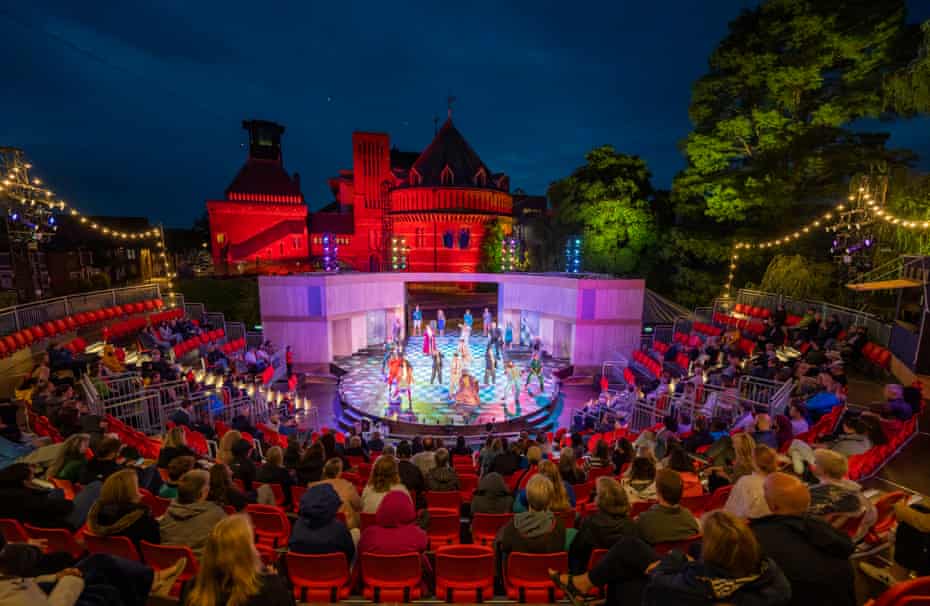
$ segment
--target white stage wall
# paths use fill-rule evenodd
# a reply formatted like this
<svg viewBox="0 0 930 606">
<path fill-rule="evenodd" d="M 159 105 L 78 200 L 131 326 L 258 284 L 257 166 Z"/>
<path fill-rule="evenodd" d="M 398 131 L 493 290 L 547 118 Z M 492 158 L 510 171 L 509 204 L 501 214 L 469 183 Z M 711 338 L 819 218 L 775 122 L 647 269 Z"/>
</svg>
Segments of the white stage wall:
<svg viewBox="0 0 930 606">
<path fill-rule="evenodd" d="M 265 337 L 280 345 L 291 344 L 296 365 L 329 363 L 334 356 L 351 354 L 366 346 L 368 311 L 384 311 L 387 317 L 404 313 L 406 282 L 488 282 L 498 284 L 498 318 L 502 326 L 511 321 L 517 338 L 521 310 L 539 313 L 539 330 L 544 349 L 553 355 L 568 356 L 577 367 L 594 367 L 620 353 L 627 356 L 639 345 L 645 284 L 641 279 L 580 279 L 555 275 L 431 273 L 353 273 L 349 274 L 314 274 L 259 277 L 262 324 Z"/>
</svg>

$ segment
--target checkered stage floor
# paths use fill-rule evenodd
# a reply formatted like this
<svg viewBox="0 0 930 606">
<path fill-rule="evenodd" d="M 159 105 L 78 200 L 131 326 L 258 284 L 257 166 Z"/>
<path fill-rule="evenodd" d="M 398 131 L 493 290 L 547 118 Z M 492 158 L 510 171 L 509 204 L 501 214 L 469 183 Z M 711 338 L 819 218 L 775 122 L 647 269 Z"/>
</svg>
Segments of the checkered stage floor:
<svg viewBox="0 0 930 606">
<path fill-rule="evenodd" d="M 430 384 L 432 368 L 431 358 L 423 352 L 423 337 L 408 337 L 404 354 L 414 369 L 415 384 L 412 391 L 413 411 L 420 423 L 452 424 L 498 422 L 532 413 L 547 404 L 552 390 L 552 371 L 564 365 L 564 360 L 544 359 L 544 392 L 540 393 L 538 379 L 530 383 L 531 395 L 523 388 L 530 355 L 527 350 L 502 351 L 504 361 L 511 359 L 522 372 L 519 406 L 515 406 L 512 396 L 508 391 L 503 365 L 499 365 L 496 372 L 496 384 L 484 385 L 484 354 L 488 340 L 480 334 L 472 336 L 469 343 L 472 359 L 468 367 L 469 373 L 480 382 L 480 405 L 473 409 L 457 411 L 449 395 L 449 375 L 452 357 L 457 349 L 459 335 L 448 333 L 437 342 L 443 354 L 442 384 Z M 390 418 L 394 418 L 409 410 L 406 395 L 400 407 L 390 405 L 382 365 L 383 354 L 359 354 L 338 360 L 338 364 L 349 372 L 342 378 L 342 396 L 347 403 L 368 414 Z"/>
</svg>

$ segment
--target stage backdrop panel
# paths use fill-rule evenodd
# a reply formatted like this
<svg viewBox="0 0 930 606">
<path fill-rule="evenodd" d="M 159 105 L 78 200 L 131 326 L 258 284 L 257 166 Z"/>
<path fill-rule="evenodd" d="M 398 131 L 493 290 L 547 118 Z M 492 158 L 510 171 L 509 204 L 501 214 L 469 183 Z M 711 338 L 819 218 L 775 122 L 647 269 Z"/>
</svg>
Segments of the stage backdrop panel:
<svg viewBox="0 0 930 606">
<path fill-rule="evenodd" d="M 265 337 L 280 345 L 290 344 L 297 364 L 329 363 L 335 356 L 348 355 L 369 345 L 370 314 L 384 314 L 385 330 L 389 336 L 394 315 L 403 317 L 407 282 L 485 282 L 498 284 L 498 312 L 501 323 L 513 322 L 515 338 L 519 338 L 519 319 L 524 311 L 539 316 L 538 334 L 546 351 L 558 356 L 568 356 L 576 366 L 593 367 L 620 354 L 628 356 L 639 344 L 645 284 L 643 280 L 601 279 L 583 279 L 558 275 L 530 274 L 394 273 L 354 273 L 350 274 L 313 274 L 282 276 L 264 276 L 259 278 L 262 321 Z"/>
</svg>

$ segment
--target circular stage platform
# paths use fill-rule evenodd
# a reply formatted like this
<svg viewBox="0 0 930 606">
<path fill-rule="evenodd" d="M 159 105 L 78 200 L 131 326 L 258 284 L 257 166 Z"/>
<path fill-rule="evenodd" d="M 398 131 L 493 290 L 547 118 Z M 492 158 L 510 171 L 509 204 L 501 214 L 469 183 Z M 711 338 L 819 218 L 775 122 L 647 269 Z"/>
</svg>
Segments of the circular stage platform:
<svg viewBox="0 0 930 606">
<path fill-rule="evenodd" d="M 408 337 L 404 355 L 413 367 L 415 381 L 412 391 L 412 412 L 405 394 L 401 405 L 391 405 L 382 364 L 384 357 L 380 347 L 338 359 L 334 362 L 347 372 L 341 379 L 341 396 L 344 403 L 365 415 L 388 420 L 430 425 L 480 425 L 506 422 L 537 413 L 550 404 L 556 383 L 552 372 L 568 365 L 568 361 L 546 357 L 543 361 L 544 389 L 540 392 L 538 380 L 530 383 L 531 395 L 523 388 L 530 356 L 529 350 L 517 348 L 502 352 L 504 361 L 511 360 L 522 372 L 519 402 L 513 402 L 502 363 L 497 367 L 495 384 L 484 384 L 484 356 L 488 339 L 479 333 L 470 338 L 471 361 L 467 370 L 480 384 L 480 404 L 473 407 L 456 406 L 449 396 L 449 375 L 452 357 L 458 347 L 459 337 L 457 333 L 447 333 L 444 337 L 438 338 L 438 345 L 443 354 L 442 383 L 430 384 L 432 368 L 431 358 L 423 352 L 423 337 Z"/>
</svg>

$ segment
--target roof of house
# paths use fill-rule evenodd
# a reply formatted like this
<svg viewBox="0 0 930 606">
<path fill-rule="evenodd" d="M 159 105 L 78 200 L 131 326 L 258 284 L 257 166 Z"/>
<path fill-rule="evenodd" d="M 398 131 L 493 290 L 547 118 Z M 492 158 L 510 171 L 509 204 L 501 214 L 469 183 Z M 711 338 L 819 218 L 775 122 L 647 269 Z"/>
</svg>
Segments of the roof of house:
<svg viewBox="0 0 930 606">
<path fill-rule="evenodd" d="M 484 169 L 489 187 L 493 187 L 492 179 L 493 173 L 484 163 L 453 124 L 450 117 L 442 126 L 432 142 L 419 156 L 411 169 L 416 171 L 421 178 L 420 185 L 450 185 L 449 181 L 443 184 L 442 173 L 447 166 L 452 173 L 451 185 L 476 187 L 475 178 L 479 170 Z"/>
<path fill-rule="evenodd" d="M 227 198 L 231 192 L 242 194 L 256 194 L 282 196 L 296 196 L 303 200 L 300 188 L 300 180 L 298 175 L 289 176 L 280 160 L 266 160 L 254 158 L 249 158 L 241 168 L 226 190 Z"/>
</svg>

